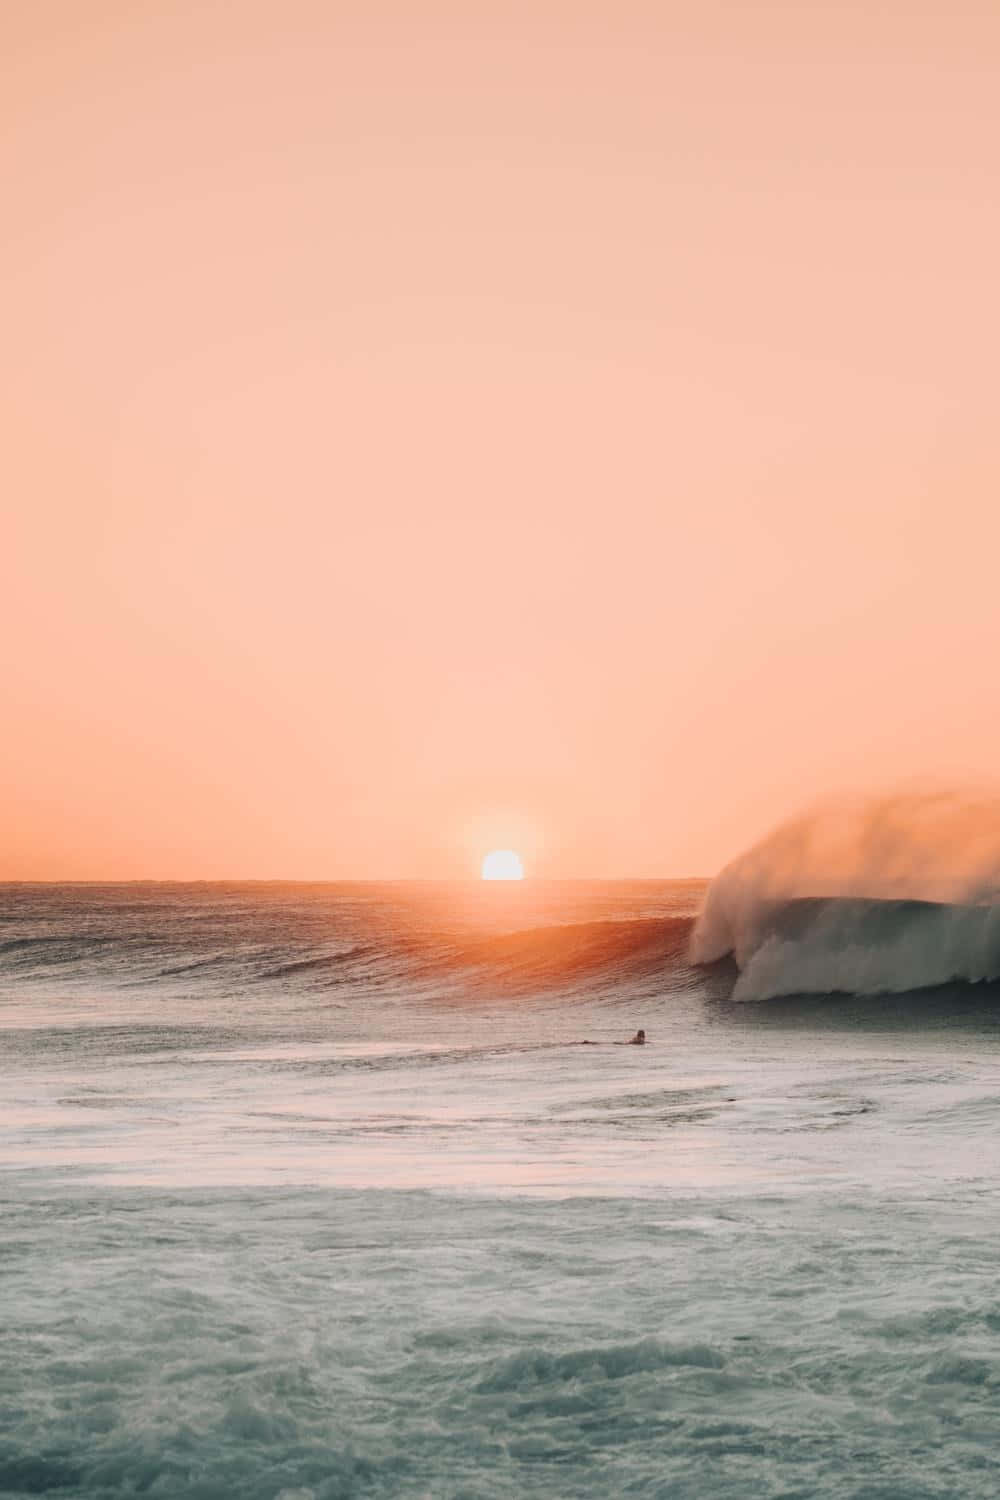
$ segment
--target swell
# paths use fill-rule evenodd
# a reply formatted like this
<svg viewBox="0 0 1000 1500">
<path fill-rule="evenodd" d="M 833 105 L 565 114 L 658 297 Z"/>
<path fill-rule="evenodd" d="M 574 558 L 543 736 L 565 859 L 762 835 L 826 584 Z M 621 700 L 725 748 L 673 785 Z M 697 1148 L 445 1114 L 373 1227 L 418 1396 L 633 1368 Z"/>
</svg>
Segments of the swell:
<svg viewBox="0 0 1000 1500">
<path fill-rule="evenodd" d="M 336 970 L 348 963 L 373 956 L 378 951 L 371 945 L 358 945 L 348 949 L 333 953 L 311 955 L 287 961 L 264 970 L 258 975 L 262 979 L 286 978 L 300 975 L 314 975 Z"/>
<path fill-rule="evenodd" d="M 462 981 L 466 987 L 497 993 L 531 993 L 596 985 L 602 980 L 616 984 L 645 979 L 662 979 L 667 973 L 690 968 L 687 955 L 694 919 L 686 915 L 550 925 L 494 935 L 463 943 L 429 966 L 438 973 Z"/>
<path fill-rule="evenodd" d="M 15 933 L 0 939 L 0 976 L 12 981 L 87 980 L 124 988 L 182 984 L 195 993 L 235 996 L 270 986 L 314 996 L 336 988 L 340 994 L 410 993 L 451 999 L 604 990 L 619 984 L 659 986 L 667 976 L 697 982 L 687 956 L 694 918 L 689 915 L 615 917 L 577 922 L 547 922 L 514 930 L 488 931 L 451 924 L 448 912 L 436 912 L 432 921 L 406 908 L 366 920 L 331 912 L 332 921 L 282 922 L 281 916 L 250 909 L 241 928 L 230 924 L 230 914 L 188 908 L 159 914 L 162 926 L 145 922 L 116 934 L 94 923 L 91 914 L 62 910 L 56 912 L 60 931 Z"/>
</svg>

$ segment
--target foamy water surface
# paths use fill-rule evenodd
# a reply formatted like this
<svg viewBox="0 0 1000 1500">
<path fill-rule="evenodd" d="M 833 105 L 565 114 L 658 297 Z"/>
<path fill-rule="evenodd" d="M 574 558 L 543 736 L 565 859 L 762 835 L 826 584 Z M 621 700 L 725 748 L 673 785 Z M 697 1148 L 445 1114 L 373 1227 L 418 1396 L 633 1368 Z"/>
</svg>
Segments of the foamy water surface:
<svg viewBox="0 0 1000 1500">
<path fill-rule="evenodd" d="M 1000 1006 L 990 985 L 887 996 L 734 1002 L 732 968 L 693 969 L 685 956 L 701 886 L 644 883 L 477 890 L 458 887 L 6 887 L 0 895 L 3 1063 L 0 1130 L 4 1234 L 0 1243 L 0 1491 L 17 1496 L 236 1496 L 320 1500 L 351 1496 L 993 1496 L 1000 1487 L 1000 1385 L 996 1159 L 1000 1126 Z M 645 1049 L 617 1045 L 641 1024 L 652 1039 Z"/>
</svg>

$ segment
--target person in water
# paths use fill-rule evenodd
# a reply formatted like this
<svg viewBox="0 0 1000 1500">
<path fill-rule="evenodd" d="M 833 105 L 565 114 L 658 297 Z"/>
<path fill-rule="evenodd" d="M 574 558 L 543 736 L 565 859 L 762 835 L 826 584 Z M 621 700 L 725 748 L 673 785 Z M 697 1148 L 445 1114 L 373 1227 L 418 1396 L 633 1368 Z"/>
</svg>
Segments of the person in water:
<svg viewBox="0 0 1000 1500">
<path fill-rule="evenodd" d="M 639 1029 L 633 1037 L 627 1042 L 621 1042 L 601 1043 L 588 1040 L 581 1041 L 580 1045 L 589 1045 L 593 1046 L 602 1045 L 646 1045 L 646 1035 L 644 1029 Z"/>
</svg>

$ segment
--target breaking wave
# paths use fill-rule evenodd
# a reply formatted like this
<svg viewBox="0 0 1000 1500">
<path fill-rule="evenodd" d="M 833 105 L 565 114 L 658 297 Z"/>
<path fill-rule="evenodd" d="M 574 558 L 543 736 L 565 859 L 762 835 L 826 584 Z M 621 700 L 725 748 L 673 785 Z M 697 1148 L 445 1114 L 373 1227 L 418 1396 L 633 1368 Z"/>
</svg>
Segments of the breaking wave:
<svg viewBox="0 0 1000 1500">
<path fill-rule="evenodd" d="M 803 898 L 758 915 L 757 926 L 733 936 L 732 951 L 742 971 L 733 994 L 736 1000 L 758 1000 L 787 995 L 841 993 L 868 995 L 905 992 L 959 982 L 1000 980 L 1000 907 L 964 907 L 922 902 Z"/>
<path fill-rule="evenodd" d="M 691 958 L 701 964 L 732 955 L 741 971 L 733 998 L 755 1000 L 799 994 L 843 993 L 865 995 L 908 992 L 952 983 L 1000 980 L 1000 803 L 994 800 L 925 795 L 897 798 L 878 804 L 829 805 L 782 827 L 723 870 L 711 886 L 692 936 Z"/>
</svg>

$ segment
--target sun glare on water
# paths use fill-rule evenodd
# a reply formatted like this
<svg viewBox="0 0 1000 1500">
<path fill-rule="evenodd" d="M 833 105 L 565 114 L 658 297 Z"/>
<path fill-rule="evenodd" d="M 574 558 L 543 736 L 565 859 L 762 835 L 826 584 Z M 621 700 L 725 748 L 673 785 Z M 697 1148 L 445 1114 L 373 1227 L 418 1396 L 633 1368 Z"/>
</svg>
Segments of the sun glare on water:
<svg viewBox="0 0 1000 1500">
<path fill-rule="evenodd" d="M 516 852 L 511 850 L 494 850 L 484 856 L 481 869 L 482 880 L 520 880 L 524 878 L 524 872 L 522 860 Z"/>
</svg>

